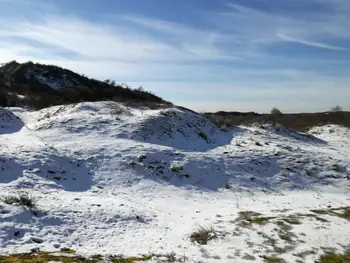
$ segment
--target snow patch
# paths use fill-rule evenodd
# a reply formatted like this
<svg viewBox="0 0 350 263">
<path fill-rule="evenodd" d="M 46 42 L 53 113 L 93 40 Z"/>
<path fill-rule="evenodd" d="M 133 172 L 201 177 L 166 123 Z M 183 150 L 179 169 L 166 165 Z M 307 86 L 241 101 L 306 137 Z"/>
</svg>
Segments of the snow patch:
<svg viewBox="0 0 350 263">
<path fill-rule="evenodd" d="M 10 111 L 6 109 L 0 107 L 0 134 L 11 133 L 19 131 L 23 126 L 23 122 L 15 115 Z"/>
</svg>

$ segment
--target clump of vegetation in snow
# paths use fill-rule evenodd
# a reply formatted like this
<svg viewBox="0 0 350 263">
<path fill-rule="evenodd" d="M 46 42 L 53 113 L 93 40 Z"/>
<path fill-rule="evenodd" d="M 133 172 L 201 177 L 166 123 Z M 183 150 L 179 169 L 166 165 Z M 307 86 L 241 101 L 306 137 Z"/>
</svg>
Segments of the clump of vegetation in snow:
<svg viewBox="0 0 350 263">
<path fill-rule="evenodd" d="M 319 261 L 316 262 L 323 263 L 345 263 L 350 262 L 350 248 L 343 253 L 336 253 L 332 251 L 328 251 L 323 255 L 321 257 Z"/>
<path fill-rule="evenodd" d="M 217 238 L 217 234 L 213 226 L 205 227 L 207 226 L 199 226 L 191 233 L 190 238 L 190 240 L 199 244 L 204 245 L 208 244 L 209 241 Z"/>
<path fill-rule="evenodd" d="M 2 198 L 1 197 L 1 201 L 9 205 L 19 205 L 32 209 L 36 207 L 36 198 L 33 197 L 26 193 L 21 193 L 17 195 L 9 195 Z"/>
<path fill-rule="evenodd" d="M 245 227 L 251 226 L 253 224 L 257 224 L 262 225 L 266 224 L 269 220 L 274 219 L 276 218 L 274 217 L 264 217 L 259 213 L 251 211 L 242 211 L 238 213 L 240 214 L 239 215 L 235 222 L 238 222 L 240 226 Z"/>
<path fill-rule="evenodd" d="M 86 258 L 81 256 L 72 256 L 72 253 L 66 252 L 64 251 L 59 254 L 56 254 L 52 252 L 27 253 L 8 255 L 4 256 L 0 256 L 0 263 L 40 263 L 53 262 L 76 263 L 97 263 L 102 262 L 102 256 L 97 255 L 90 258 Z M 127 258 L 120 256 L 108 256 L 108 262 L 115 263 L 129 263 L 145 261 L 149 261 L 153 256 L 131 257 Z"/>
<path fill-rule="evenodd" d="M 283 259 L 275 257 L 263 256 L 263 260 L 264 258 L 265 262 L 272 263 L 284 263 L 285 261 Z"/>
<path fill-rule="evenodd" d="M 183 171 L 184 170 L 184 166 L 182 165 L 173 165 L 170 169 L 173 173 L 177 173 Z"/>
<path fill-rule="evenodd" d="M 264 146 L 259 142 L 255 142 L 255 145 L 258 146 Z"/>
<path fill-rule="evenodd" d="M 321 209 L 312 210 L 310 211 L 316 214 L 325 215 L 327 215 L 334 216 L 349 220 L 350 222 L 350 207 L 339 207 L 339 208 Z"/>
<path fill-rule="evenodd" d="M 181 256 L 176 255 L 176 253 L 174 252 L 169 253 L 164 255 L 157 255 L 158 258 L 156 260 L 157 263 L 183 263 L 188 262 L 188 258 L 185 255 Z"/>
<path fill-rule="evenodd" d="M 208 144 L 209 142 L 208 136 L 203 132 L 203 131 L 199 131 L 198 134 L 201 138 L 203 138 Z"/>
</svg>

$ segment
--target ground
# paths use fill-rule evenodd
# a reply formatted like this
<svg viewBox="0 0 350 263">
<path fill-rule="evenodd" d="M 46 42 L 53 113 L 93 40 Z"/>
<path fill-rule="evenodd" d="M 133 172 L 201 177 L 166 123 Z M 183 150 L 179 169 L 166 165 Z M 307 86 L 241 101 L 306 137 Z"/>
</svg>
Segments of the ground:
<svg viewBox="0 0 350 263">
<path fill-rule="evenodd" d="M 63 248 L 67 248 L 84 257 L 100 254 L 104 259 L 111 255 L 121 255 L 125 258 L 135 257 L 155 262 L 314 262 L 327 253 L 344 253 L 350 244 L 350 199 L 349 195 L 350 129 L 332 125 L 311 128 L 305 135 L 275 124 L 255 125 L 222 130 L 198 114 L 179 108 L 156 110 L 129 108 L 115 102 L 96 102 L 53 107 L 39 111 L 30 111 L 20 108 L 0 109 L 0 194 L 3 201 L 7 196 L 26 194 L 36 202 L 33 208 L 0 201 L 0 255 L 36 251 L 59 252 Z M 211 230 L 207 244 L 195 241 L 192 234 L 200 227 Z"/>
</svg>

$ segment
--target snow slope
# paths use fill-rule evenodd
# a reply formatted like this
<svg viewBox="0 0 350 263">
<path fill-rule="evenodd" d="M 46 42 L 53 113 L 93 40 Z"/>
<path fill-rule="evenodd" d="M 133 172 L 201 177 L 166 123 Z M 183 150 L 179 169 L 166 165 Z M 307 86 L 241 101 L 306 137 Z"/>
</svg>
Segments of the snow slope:
<svg viewBox="0 0 350 263">
<path fill-rule="evenodd" d="M 178 108 L 155 110 L 129 108 L 115 102 L 95 102 L 53 107 L 33 112 L 18 108 L 0 109 L 0 192 L 2 196 L 26 192 L 37 199 L 37 215 L 21 207 L 8 205 L 0 201 L 0 253 L 28 252 L 33 248 L 51 251 L 56 251 L 58 246 L 71 248 L 84 255 L 103 254 L 122 254 L 128 256 L 154 253 L 163 255 L 171 252 L 186 256 L 189 262 L 253 262 L 267 262 L 267 257 L 278 257 L 287 262 L 314 262 L 323 252 L 325 247 L 341 251 L 350 244 L 349 220 L 343 215 L 350 205 L 348 172 L 350 161 L 350 133 L 348 129 L 336 126 L 314 127 L 307 135 L 269 124 L 238 127 L 228 131 L 220 130 L 199 114 Z M 198 225 L 213 226 L 218 237 L 204 246 L 191 242 L 190 235 Z"/>
</svg>

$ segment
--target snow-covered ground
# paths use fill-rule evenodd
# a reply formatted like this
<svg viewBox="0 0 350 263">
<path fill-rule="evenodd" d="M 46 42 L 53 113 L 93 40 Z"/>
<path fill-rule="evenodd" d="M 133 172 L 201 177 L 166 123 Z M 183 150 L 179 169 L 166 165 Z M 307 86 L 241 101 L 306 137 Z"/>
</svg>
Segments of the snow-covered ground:
<svg viewBox="0 0 350 263">
<path fill-rule="evenodd" d="M 312 128 L 308 134 L 302 134 L 272 124 L 239 127 L 226 131 L 217 128 L 201 115 L 178 108 L 155 110 L 128 108 L 115 102 L 96 102 L 54 107 L 31 113 L 22 108 L 0 109 L 0 197 L 26 192 L 37 200 L 36 215 L 22 207 L 9 205 L 0 201 L 0 254 L 22 252 L 27 252 L 34 248 L 51 251 L 66 247 L 76 250 L 79 255 L 100 255 L 121 254 L 128 256 L 175 253 L 180 257 L 185 256 L 189 262 L 256 262 L 266 262 L 270 259 L 279 258 L 285 261 L 269 261 L 274 262 L 313 262 L 323 253 L 325 248 L 333 248 L 340 252 L 350 244 L 349 210 L 350 204 L 350 183 L 348 170 L 350 163 L 350 129 L 332 125 Z M 213 227 L 215 236 L 205 246 L 192 241 L 190 236 L 200 226 Z"/>
</svg>

